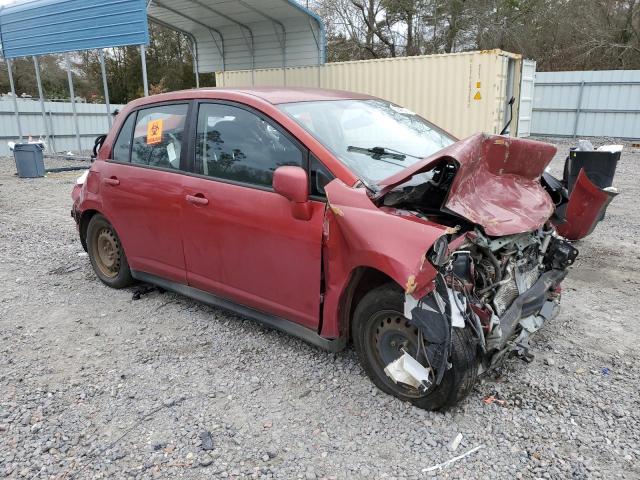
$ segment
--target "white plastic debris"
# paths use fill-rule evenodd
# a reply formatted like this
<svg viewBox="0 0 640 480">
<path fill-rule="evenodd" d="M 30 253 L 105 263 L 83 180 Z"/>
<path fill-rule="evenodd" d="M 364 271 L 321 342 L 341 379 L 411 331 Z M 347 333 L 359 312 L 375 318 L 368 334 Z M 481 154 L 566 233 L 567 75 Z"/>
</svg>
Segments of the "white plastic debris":
<svg viewBox="0 0 640 480">
<path fill-rule="evenodd" d="M 611 145 L 604 145 L 597 148 L 597 151 L 603 151 L 607 152 L 614 153 L 622 152 L 623 148 L 623 145 L 617 144 L 613 144 Z"/>
<path fill-rule="evenodd" d="M 466 302 L 466 298 L 462 297 L 456 297 L 458 298 L 457 302 L 454 296 L 457 293 L 452 290 L 453 289 L 447 288 L 449 303 L 451 307 L 451 326 L 459 328 L 465 328 L 465 320 L 462 313 L 460 309 L 461 307 L 466 310 L 467 307 Z"/>
<path fill-rule="evenodd" d="M 407 319 L 411 320 L 412 319 L 412 315 L 411 313 L 414 308 L 418 305 L 419 301 L 409 294 L 406 294 L 405 296 L 404 311 L 404 315 Z"/>
<path fill-rule="evenodd" d="M 430 378 L 430 369 L 426 368 L 410 355 L 406 351 L 404 354 L 396 360 L 387 365 L 384 371 L 395 383 L 402 383 L 418 389 L 423 388 L 427 388 L 431 383 Z"/>
<path fill-rule="evenodd" d="M 591 151 L 595 150 L 593 144 L 588 140 L 582 139 L 578 141 L 578 147 L 575 149 L 578 151 Z"/>
<path fill-rule="evenodd" d="M 450 442 L 449 449 L 452 451 L 456 451 L 459 446 L 462 440 L 463 436 L 461 433 L 458 433 L 454 439 Z"/>
<path fill-rule="evenodd" d="M 480 445 L 468 451 L 445 462 L 426 468 L 422 469 L 423 474 L 424 473 L 437 470 L 441 470 L 445 468 L 451 464 L 479 450 L 485 447 L 484 445 Z"/>
</svg>

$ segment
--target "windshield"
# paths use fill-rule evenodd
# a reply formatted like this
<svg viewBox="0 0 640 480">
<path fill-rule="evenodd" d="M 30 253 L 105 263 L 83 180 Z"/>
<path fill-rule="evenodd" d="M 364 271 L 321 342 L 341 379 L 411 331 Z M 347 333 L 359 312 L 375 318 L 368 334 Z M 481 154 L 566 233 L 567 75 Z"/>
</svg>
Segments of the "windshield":
<svg viewBox="0 0 640 480">
<path fill-rule="evenodd" d="M 375 184 L 379 181 L 390 176 L 453 143 L 455 139 L 451 137 L 413 112 L 385 101 L 384 100 L 346 100 L 288 103 L 279 105 L 280 109 L 286 113 L 328 148 L 361 179 L 369 184 Z"/>
</svg>

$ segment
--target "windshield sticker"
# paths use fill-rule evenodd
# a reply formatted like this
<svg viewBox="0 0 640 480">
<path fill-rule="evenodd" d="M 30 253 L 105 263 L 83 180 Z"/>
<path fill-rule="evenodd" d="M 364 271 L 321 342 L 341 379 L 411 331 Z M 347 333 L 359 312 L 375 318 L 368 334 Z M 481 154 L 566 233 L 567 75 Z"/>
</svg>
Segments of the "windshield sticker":
<svg viewBox="0 0 640 480">
<path fill-rule="evenodd" d="M 150 145 L 161 143 L 162 139 L 163 127 L 163 119 L 155 120 L 149 122 L 147 126 L 147 144 Z"/>
<path fill-rule="evenodd" d="M 390 108 L 396 112 L 399 113 L 409 115 L 416 115 L 415 112 L 412 111 L 407 108 L 401 107 L 391 104 L 390 103 Z"/>
</svg>

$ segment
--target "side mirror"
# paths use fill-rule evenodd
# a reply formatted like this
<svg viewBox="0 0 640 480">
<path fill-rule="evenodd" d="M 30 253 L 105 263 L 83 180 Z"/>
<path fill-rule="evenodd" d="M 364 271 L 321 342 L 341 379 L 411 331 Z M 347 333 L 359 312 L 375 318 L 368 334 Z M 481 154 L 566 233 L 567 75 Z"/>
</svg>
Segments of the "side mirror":
<svg viewBox="0 0 640 480">
<path fill-rule="evenodd" d="M 294 218 L 302 220 L 310 220 L 312 211 L 311 206 L 308 200 L 309 192 L 309 183 L 307 173 L 303 168 L 295 166 L 281 166 L 275 170 L 272 184 L 275 192 L 287 199 L 291 202 L 292 214 Z"/>
</svg>

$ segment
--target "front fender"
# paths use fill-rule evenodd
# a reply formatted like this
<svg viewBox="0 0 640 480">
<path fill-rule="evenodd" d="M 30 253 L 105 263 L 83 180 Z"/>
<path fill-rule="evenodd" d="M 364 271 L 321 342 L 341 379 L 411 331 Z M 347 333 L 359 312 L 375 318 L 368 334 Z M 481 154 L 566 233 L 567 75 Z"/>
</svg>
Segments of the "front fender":
<svg viewBox="0 0 640 480">
<path fill-rule="evenodd" d="M 436 270 L 426 259 L 426 254 L 437 238 L 447 233 L 447 227 L 430 222 L 404 211 L 378 208 L 369 198 L 364 188 L 350 188 L 337 179 L 325 187 L 328 200 L 324 228 L 323 257 L 325 277 L 325 292 L 322 335 L 331 337 L 339 335 L 339 313 L 340 299 L 349 282 L 354 270 L 359 267 L 369 267 L 384 273 L 416 298 L 420 298 L 433 289 Z"/>
</svg>

